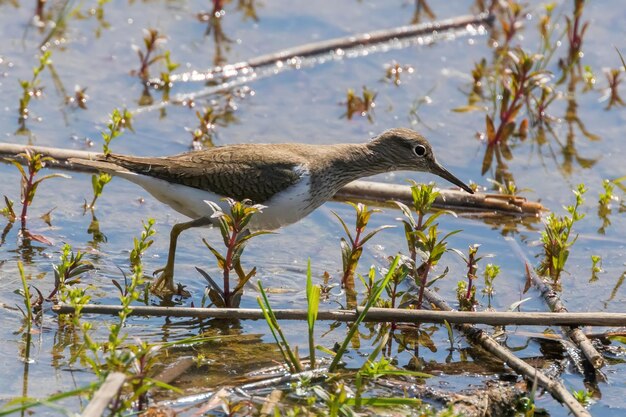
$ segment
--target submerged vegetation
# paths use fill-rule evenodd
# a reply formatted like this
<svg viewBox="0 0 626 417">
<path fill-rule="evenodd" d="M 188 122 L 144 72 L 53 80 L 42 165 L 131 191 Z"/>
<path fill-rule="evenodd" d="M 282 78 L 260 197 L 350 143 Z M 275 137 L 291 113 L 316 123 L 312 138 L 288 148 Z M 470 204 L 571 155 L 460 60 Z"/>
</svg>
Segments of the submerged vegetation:
<svg viewBox="0 0 626 417">
<path fill-rule="evenodd" d="M 434 62 L 385 59 L 373 72 L 352 70 L 355 58 L 339 64 L 350 70 L 343 86 L 309 87 L 317 71 L 300 71 L 284 91 L 275 84 L 261 85 L 258 96 L 245 83 L 328 61 L 306 51 L 294 58 L 278 57 L 269 64 L 234 61 L 260 45 L 246 44 L 247 32 L 235 32 L 236 15 L 247 29 L 266 34 L 262 11 L 273 6 L 249 0 L 211 2 L 207 11 L 173 15 L 202 37 L 164 49 L 165 40 L 179 36 L 169 17 L 162 27 L 145 29 L 138 48 L 118 48 L 89 62 L 121 77 L 98 86 L 88 77 L 67 91 L 50 57 L 59 62 L 82 44 L 72 36 L 102 45 L 135 20 L 122 18 L 108 0 L 99 0 L 92 6 L 36 1 L 24 44 L 36 67 L 22 71 L 10 91 L 11 139 L 41 146 L 49 136 L 62 135 L 66 149 L 93 146 L 81 123 L 88 114 L 94 124 L 102 121 L 102 107 L 114 108 L 102 133 L 104 156 L 116 149 L 138 150 L 148 155 L 162 153 L 150 128 L 174 129 L 183 138 L 177 150 L 201 149 L 231 141 L 231 128 L 258 122 L 239 142 L 256 141 L 270 119 L 276 140 L 286 139 L 289 129 L 279 133 L 274 125 L 306 107 L 307 120 L 297 122 L 298 142 L 327 133 L 310 132 L 326 122 L 341 134 L 376 131 L 384 124 L 413 124 L 451 139 L 461 123 L 467 138 L 476 130 L 478 157 L 451 140 L 436 145 L 449 155 L 466 157 L 483 178 L 472 186 L 479 193 L 487 182 L 505 203 L 530 195 L 551 205 L 541 219 L 469 211 L 462 220 L 446 204 L 449 195 L 432 184 L 412 183 L 405 201 L 388 201 L 384 213 L 369 201 L 336 207 L 323 243 L 313 238 L 325 230 L 305 226 L 284 231 L 278 246 L 266 230 L 250 231 L 249 224 L 264 207 L 249 201 L 226 200 L 229 211 L 208 200 L 218 225 L 195 242 L 208 258 L 196 269 L 207 285 L 193 284 L 191 298 L 157 298 L 151 292 L 148 271 L 161 252 L 156 226 L 170 221 L 169 214 L 145 212 L 157 206 L 126 194 L 112 209 L 99 198 L 112 190 L 110 173 L 92 173 L 90 197 L 84 198 L 83 215 L 89 212 L 87 240 L 77 225 L 82 218 L 72 198 L 89 192 L 64 182 L 55 188 L 46 180 L 66 175 L 41 170 L 64 164 L 31 148 L 10 159 L 5 183 L 0 261 L 6 288 L 15 292 L 0 299 L 23 372 L 22 392 L 3 390 L 0 414 L 51 415 L 49 409 L 73 416 L 108 388 L 105 416 L 151 415 L 310 416 L 396 415 L 451 416 L 473 414 L 470 398 L 490 401 L 490 415 L 540 416 L 539 400 L 554 416 L 567 414 L 540 396 L 539 385 L 579 416 L 599 402 L 610 407 L 612 399 L 599 392 L 620 382 L 605 381 L 600 368 L 603 359 L 614 376 L 623 371 L 623 331 L 585 335 L 579 327 L 551 326 L 541 333 L 507 327 L 407 320 L 407 314 L 450 310 L 445 300 L 469 319 L 478 312 L 526 309 L 530 299 L 543 297 L 554 312 L 566 310 L 559 298 L 574 299 L 574 308 L 613 310 L 626 274 L 612 247 L 622 236 L 626 175 L 606 170 L 599 179 L 584 177 L 621 148 L 596 157 L 586 155 L 608 135 L 599 123 L 625 105 L 620 95 L 626 66 L 620 52 L 605 70 L 583 53 L 591 27 L 584 0 L 538 5 L 513 1 L 471 2 L 471 11 L 493 13 L 485 57 L 469 47 L 467 67 L 437 69 Z M 133 306 L 167 307 L 173 316 L 179 307 L 215 307 L 226 313 L 220 318 L 133 318 Z M 60 97 L 59 116 L 34 118 L 34 97 L 51 107 L 52 85 Z M 444 15 L 429 1 L 415 1 L 412 24 Z M 439 71 L 462 92 L 461 99 L 444 97 L 432 77 Z M 337 47 L 326 51 L 335 60 L 378 52 L 364 41 L 356 52 Z M 83 312 L 87 306 L 115 303 L 117 308 L 108 319 Z M 139 226 L 139 219 L 153 216 L 121 251 L 118 233 Z M 206 48 L 215 67 L 207 71 L 186 61 Z M 305 305 L 306 318 L 295 323 L 284 320 L 285 309 Z M 43 365 L 61 374 L 59 388 L 32 369 Z M 124 95 L 109 103 L 103 91 L 121 86 L 139 97 Z M 240 307 L 261 312 L 264 320 L 246 321 L 234 312 Z M 354 313 L 353 322 L 319 320 L 324 313 Z M 13 76 L 12 49 L 0 61 L 3 76 Z M 525 354 L 533 373 L 521 373 L 513 363 Z M 328 120 L 321 121 L 311 108 L 323 100 Z M 0 2 L 2 12 L 26 5 L 18 0 Z M 573 370 L 566 388 L 558 380 L 563 369 Z M 387 318 L 369 322 L 372 312 L 389 311 Z M 280 109 L 270 107 L 273 94 L 286 101 Z M 539 174 L 546 189 L 528 188 Z M 186 83 L 199 81 L 203 86 L 185 93 Z M 571 188 L 584 179 L 570 194 L 543 195 Z M 421 89 L 407 101 L 407 90 L 417 84 Z M 20 224 L 15 242 L 9 241 L 14 224 Z M 468 45 L 483 42 L 477 29 Z M 584 203 L 588 188 L 598 199 Z M 310 256 L 305 270 L 301 265 L 305 249 Z M 96 209 L 111 240 L 101 231 Z M 337 102 L 346 109 L 337 121 Z M 184 59 L 186 73 L 172 57 Z M 511 282 L 526 275 L 527 285 Z M 131 46 L 138 30 L 123 43 Z M 600 286 L 613 287 L 605 297 Z M 60 306 L 72 309 L 54 316 Z M 462 63 L 457 56 L 441 60 Z M 159 118 L 148 119 L 155 108 Z M 89 110 L 85 86 L 89 82 Z"/>
</svg>

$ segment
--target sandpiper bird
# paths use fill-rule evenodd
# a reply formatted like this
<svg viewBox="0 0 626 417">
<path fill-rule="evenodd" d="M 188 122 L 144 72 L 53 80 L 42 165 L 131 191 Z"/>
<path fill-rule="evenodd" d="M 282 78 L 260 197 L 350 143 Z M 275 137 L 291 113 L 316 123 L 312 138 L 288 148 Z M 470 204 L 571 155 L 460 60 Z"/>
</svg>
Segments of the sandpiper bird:
<svg viewBox="0 0 626 417">
<path fill-rule="evenodd" d="M 403 128 L 396 128 L 385 131 L 366 144 L 313 145 L 296 143 L 231 145 L 165 157 L 137 157 L 112 154 L 99 156 L 95 160 L 71 159 L 72 163 L 90 166 L 137 183 L 160 201 L 193 220 L 174 225 L 171 231 L 169 251 L 166 265 L 152 289 L 159 294 L 176 293 L 173 274 L 177 238 L 181 232 L 192 227 L 206 226 L 214 222 L 213 210 L 205 201 L 213 201 L 228 209 L 221 198 L 228 197 L 238 200 L 247 199 L 267 207 L 255 215 L 250 225 L 251 229 L 275 229 L 300 220 L 332 197 L 341 187 L 359 178 L 392 171 L 407 170 L 434 173 L 470 193 L 474 191 L 438 163 L 427 140 L 415 131 Z"/>
</svg>

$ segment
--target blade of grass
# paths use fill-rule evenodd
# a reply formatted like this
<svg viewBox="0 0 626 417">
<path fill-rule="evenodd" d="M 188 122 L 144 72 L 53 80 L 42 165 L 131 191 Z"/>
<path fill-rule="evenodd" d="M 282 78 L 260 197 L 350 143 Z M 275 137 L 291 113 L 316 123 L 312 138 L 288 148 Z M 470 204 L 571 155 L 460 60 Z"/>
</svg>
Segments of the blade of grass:
<svg viewBox="0 0 626 417">
<path fill-rule="evenodd" d="M 307 281 L 306 285 L 307 305 L 307 313 L 308 335 L 309 349 L 310 369 L 315 369 L 316 364 L 315 361 L 315 352 L 314 329 L 318 314 L 321 290 L 319 285 L 313 286 L 311 274 L 311 262 L 309 258 L 307 269 Z"/>
<path fill-rule="evenodd" d="M 262 298 L 257 296 L 257 301 L 261 309 L 279 348 L 292 372 L 304 372 L 301 364 L 294 353 L 291 349 L 278 323 L 265 292 L 260 281 L 259 280 L 258 285 Z"/>
<path fill-rule="evenodd" d="M 333 372 L 338 365 L 340 360 L 357 330 L 360 324 L 364 319 L 368 311 L 376 302 L 379 298 L 391 279 L 398 265 L 400 257 L 396 255 L 384 279 L 376 285 L 372 292 L 371 296 L 355 321 L 350 328 L 343 342 L 329 366 L 329 372 Z"/>
</svg>

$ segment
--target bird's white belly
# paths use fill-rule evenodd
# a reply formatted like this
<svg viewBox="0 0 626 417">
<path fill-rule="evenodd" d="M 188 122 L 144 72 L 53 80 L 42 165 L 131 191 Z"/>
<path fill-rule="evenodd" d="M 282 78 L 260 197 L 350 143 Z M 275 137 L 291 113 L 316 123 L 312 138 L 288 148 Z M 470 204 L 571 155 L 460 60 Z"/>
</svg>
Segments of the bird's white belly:
<svg viewBox="0 0 626 417">
<path fill-rule="evenodd" d="M 219 205 L 224 212 L 229 213 L 229 205 L 223 200 L 224 196 L 195 188 L 173 183 L 145 175 L 123 172 L 114 173 L 140 186 L 150 193 L 153 197 L 180 213 L 192 219 L 212 216 L 215 211 L 204 201 L 211 201 Z M 309 214 L 317 207 L 310 204 L 309 197 L 310 184 L 309 177 L 306 173 L 299 182 L 286 190 L 275 195 L 263 204 L 265 208 L 254 216 L 250 224 L 251 229 L 274 229 L 294 223 Z"/>
<path fill-rule="evenodd" d="M 258 229 L 274 229 L 294 223 L 311 213 L 317 206 L 310 203 L 310 178 L 308 174 L 304 174 L 298 183 L 294 184 L 286 190 L 278 193 L 263 204 L 266 208 L 259 214 L 254 217 L 251 223 L 253 228 Z"/>
</svg>

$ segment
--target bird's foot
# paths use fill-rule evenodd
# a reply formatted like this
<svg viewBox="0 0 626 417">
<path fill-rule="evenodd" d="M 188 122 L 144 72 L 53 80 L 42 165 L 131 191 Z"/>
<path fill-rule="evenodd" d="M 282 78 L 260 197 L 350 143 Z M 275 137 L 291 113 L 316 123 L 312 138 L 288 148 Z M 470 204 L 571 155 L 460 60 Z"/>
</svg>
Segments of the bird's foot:
<svg viewBox="0 0 626 417">
<path fill-rule="evenodd" d="M 150 285 L 150 289 L 153 294 L 161 298 L 172 297 L 170 296 L 178 295 L 184 297 L 190 297 L 190 293 L 184 289 L 184 286 L 180 284 L 176 285 L 174 282 L 173 271 L 167 267 L 158 269 L 153 272 L 154 276 L 158 275 L 158 279 Z"/>
</svg>

